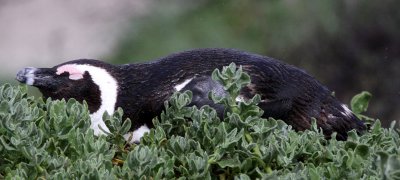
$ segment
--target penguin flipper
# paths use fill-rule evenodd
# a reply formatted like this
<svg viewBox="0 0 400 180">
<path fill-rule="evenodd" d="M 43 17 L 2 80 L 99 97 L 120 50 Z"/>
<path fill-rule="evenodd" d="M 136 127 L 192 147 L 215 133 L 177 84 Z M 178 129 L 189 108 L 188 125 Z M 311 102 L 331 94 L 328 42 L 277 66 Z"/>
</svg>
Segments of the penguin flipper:
<svg viewBox="0 0 400 180">
<path fill-rule="evenodd" d="M 188 105 L 191 106 L 195 106 L 199 108 L 205 105 L 207 105 L 215 109 L 217 112 L 219 118 L 223 118 L 224 113 L 225 109 L 224 105 L 215 103 L 210 99 L 209 98 L 209 93 L 212 92 L 216 94 L 218 96 L 226 96 L 228 92 L 226 92 L 221 84 L 215 81 L 210 77 L 203 76 L 201 77 L 197 77 L 192 79 L 181 91 L 190 90 L 192 93 L 192 102 Z"/>
</svg>

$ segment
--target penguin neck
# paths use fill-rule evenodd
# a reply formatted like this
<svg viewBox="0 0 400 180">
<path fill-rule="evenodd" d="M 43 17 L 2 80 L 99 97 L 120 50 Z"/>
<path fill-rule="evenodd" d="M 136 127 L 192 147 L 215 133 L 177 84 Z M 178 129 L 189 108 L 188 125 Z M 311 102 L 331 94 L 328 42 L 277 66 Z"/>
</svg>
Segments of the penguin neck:
<svg viewBox="0 0 400 180">
<path fill-rule="evenodd" d="M 105 134 L 101 129 L 109 133 L 109 130 L 105 124 L 102 118 L 104 113 L 106 112 L 111 115 L 114 113 L 115 107 L 117 101 L 118 89 L 118 83 L 116 78 L 109 72 L 105 69 L 93 66 L 87 65 L 77 65 L 76 67 L 81 70 L 89 72 L 93 82 L 97 85 L 100 93 L 99 94 L 98 100 L 100 100 L 100 106 L 97 111 L 90 114 L 91 120 L 91 128 L 94 129 L 94 135 Z M 88 105 L 90 106 L 90 102 Z"/>
</svg>

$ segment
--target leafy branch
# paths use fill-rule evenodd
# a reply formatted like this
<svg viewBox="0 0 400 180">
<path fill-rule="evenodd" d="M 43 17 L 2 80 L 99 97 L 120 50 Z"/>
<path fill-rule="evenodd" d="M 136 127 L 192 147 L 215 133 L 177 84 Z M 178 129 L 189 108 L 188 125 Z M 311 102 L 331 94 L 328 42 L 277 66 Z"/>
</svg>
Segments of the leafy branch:
<svg viewBox="0 0 400 180">
<path fill-rule="evenodd" d="M 349 131 L 349 141 L 338 141 L 334 138 L 326 140 L 313 121 L 311 129 L 298 133 L 282 121 L 278 120 L 261 118 L 262 111 L 257 105 L 260 101 L 260 96 L 237 102 L 240 90 L 250 82 L 250 77 L 241 69 L 232 64 L 214 72 L 212 78 L 223 85 L 228 95 L 220 98 L 211 92 L 210 99 L 227 107 L 223 120 L 218 118 L 216 110 L 208 106 L 199 107 L 189 107 L 192 95 L 189 91 L 175 93 L 165 105 L 165 111 L 157 118 L 153 119 L 154 127 L 141 140 L 140 144 L 129 144 L 122 138 L 128 131 L 132 122 L 122 118 L 123 111 L 119 109 L 112 116 L 104 115 L 104 119 L 111 132 L 108 136 L 95 136 L 90 128 L 89 112 L 86 104 L 81 104 L 72 99 L 59 101 L 36 99 L 27 95 L 25 86 L 13 86 L 6 84 L 0 86 L 0 179 L 158 179 L 314 179 L 400 179 L 400 140 L 399 131 L 393 122 L 389 128 L 382 128 L 380 121 L 361 115 L 366 111 L 371 95 L 365 92 L 355 96 L 351 103 L 351 107 L 358 117 L 370 123 L 370 130 L 360 137 L 355 131 Z"/>
</svg>

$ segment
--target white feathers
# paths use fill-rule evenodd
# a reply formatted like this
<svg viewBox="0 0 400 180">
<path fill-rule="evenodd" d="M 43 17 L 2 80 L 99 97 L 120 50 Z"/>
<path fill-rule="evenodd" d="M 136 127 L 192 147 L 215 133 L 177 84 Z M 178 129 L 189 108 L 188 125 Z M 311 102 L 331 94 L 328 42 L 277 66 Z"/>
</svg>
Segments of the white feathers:
<svg viewBox="0 0 400 180">
<path fill-rule="evenodd" d="M 240 95 L 238 96 L 237 96 L 235 100 L 237 101 L 235 102 L 245 102 L 244 97 Z"/>
<path fill-rule="evenodd" d="M 140 127 L 139 128 L 132 132 L 130 132 L 126 134 L 123 136 L 125 140 L 129 142 L 130 143 L 136 143 L 140 142 L 141 137 L 146 133 L 150 132 L 150 129 L 145 125 L 144 125 Z"/>
<path fill-rule="evenodd" d="M 69 79 L 74 80 L 78 80 L 83 78 L 83 74 L 85 73 L 78 69 L 76 64 L 69 64 L 61 66 L 57 69 L 57 70 L 56 74 L 59 75 L 65 72 L 68 72 L 69 74 Z"/>
<path fill-rule="evenodd" d="M 35 76 L 34 72 L 38 69 L 34 68 L 28 68 L 24 69 L 28 72 L 25 72 L 25 74 L 26 82 L 24 82 L 28 85 L 33 85 L 35 80 L 35 78 L 34 80 Z"/>
<path fill-rule="evenodd" d="M 342 115 L 349 117 L 351 117 L 353 114 L 351 110 L 344 104 L 342 104 L 342 108 L 344 109 L 344 112 L 340 112 L 342 113 Z"/>
<path fill-rule="evenodd" d="M 193 78 L 185 80 L 183 83 L 178 84 L 175 86 L 174 87 L 175 90 L 178 91 L 182 90 L 187 84 L 191 82 Z"/>
<path fill-rule="evenodd" d="M 86 70 L 89 73 L 94 83 L 99 87 L 100 93 L 101 104 L 99 109 L 95 113 L 90 114 L 91 120 L 91 127 L 94 131 L 95 135 L 105 134 L 99 127 L 99 126 L 108 133 L 109 131 L 102 118 L 105 111 L 110 115 L 114 113 L 116 103 L 117 99 L 118 84 L 115 78 L 103 68 L 93 66 L 85 64 L 70 64 L 59 67 L 57 70 L 57 74 L 67 71 L 67 72 L 71 72 L 70 77 L 75 78 L 79 78 L 79 74 L 83 75 Z"/>
</svg>

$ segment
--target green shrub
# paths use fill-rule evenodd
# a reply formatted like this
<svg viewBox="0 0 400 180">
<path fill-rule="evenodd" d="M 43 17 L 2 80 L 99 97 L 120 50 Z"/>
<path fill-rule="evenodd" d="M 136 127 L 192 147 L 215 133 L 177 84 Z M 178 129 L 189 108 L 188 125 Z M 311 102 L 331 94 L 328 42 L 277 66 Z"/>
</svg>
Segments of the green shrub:
<svg viewBox="0 0 400 180">
<path fill-rule="evenodd" d="M 262 110 L 256 105 L 260 100 L 259 95 L 246 102 L 235 102 L 236 97 L 240 89 L 250 82 L 249 76 L 232 64 L 221 71 L 215 70 L 212 77 L 223 84 L 229 93 L 229 97 L 218 97 L 211 93 L 209 97 L 216 102 L 224 104 L 227 108 L 224 120 L 219 119 L 215 110 L 207 106 L 199 108 L 186 106 L 191 102 L 191 92 L 175 93 L 165 105 L 166 110 L 159 117 L 153 120 L 155 127 L 143 137 L 140 144 L 127 145 L 122 136 L 130 129 L 131 121 L 122 119 L 122 108 L 111 116 L 104 115 L 104 119 L 111 132 L 108 136 L 95 137 L 90 127 L 90 120 L 86 104 L 81 104 L 72 99 L 67 101 L 37 100 L 26 95 L 26 87 L 5 84 L 0 87 L 0 179 L 68 179 L 72 178 L 89 179 L 249 179 L 264 179 L 361 179 L 396 179 L 400 178 L 400 143 L 399 132 L 392 123 L 391 128 L 382 128 L 379 120 L 375 121 L 361 114 L 367 109 L 370 94 L 365 92 L 355 96 L 351 103 L 352 111 L 370 124 L 370 130 L 360 137 L 355 131 L 350 131 L 348 141 L 326 140 L 314 121 L 311 129 L 303 132 L 296 132 L 282 121 L 271 119 L 266 120 L 261 118 Z"/>
</svg>

